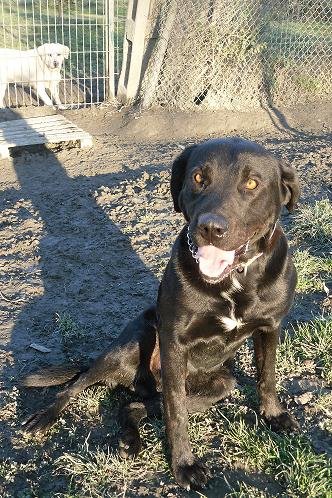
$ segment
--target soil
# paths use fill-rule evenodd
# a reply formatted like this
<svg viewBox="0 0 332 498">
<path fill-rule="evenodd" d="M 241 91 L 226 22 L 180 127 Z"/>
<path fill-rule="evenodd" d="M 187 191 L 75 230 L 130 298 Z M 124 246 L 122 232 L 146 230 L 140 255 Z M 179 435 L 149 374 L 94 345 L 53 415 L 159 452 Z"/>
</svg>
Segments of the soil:
<svg viewBox="0 0 332 498">
<path fill-rule="evenodd" d="M 44 404 L 48 394 L 18 392 L 18 378 L 26 373 L 42 366 L 94 356 L 104 350 L 131 317 L 155 300 L 159 280 L 168 258 L 172 244 L 184 219 L 173 211 L 168 187 L 171 161 L 185 146 L 207 136 L 217 115 L 201 117 L 200 126 L 186 128 L 189 116 L 164 119 L 159 115 L 144 115 L 126 110 L 120 116 L 110 107 L 96 109 L 67 112 L 67 116 L 92 134 L 94 139 L 94 147 L 85 151 L 67 144 L 57 149 L 27 148 L 15 151 L 11 159 L 2 161 L 0 170 L 1 242 L 0 295 L 1 313 L 0 336 L 1 403 L 0 408 L 0 459 L 25 464 L 33 459 L 43 469 L 43 458 L 51 459 L 60 454 L 66 444 L 59 436 L 58 446 L 43 453 L 36 444 L 24 445 L 19 431 L 20 425 L 25 416 Z M 332 139 L 330 133 L 332 124 L 330 109 L 316 109 L 314 126 L 308 109 L 293 112 L 291 124 L 286 119 L 260 127 L 247 125 L 244 119 L 239 126 L 219 124 L 219 134 L 237 134 L 257 140 L 274 153 L 288 159 L 299 171 L 302 187 L 302 200 L 307 203 L 330 196 Z M 8 479 L 1 492 L 1 496 L 19 496 L 22 489 L 29 489 L 34 480 L 40 483 L 40 497 L 65 491 L 67 484 L 64 478 L 56 478 L 51 482 L 38 469 L 29 474 L 28 469 L 18 477 Z M 288 320 L 307 319 L 321 312 L 324 295 L 310 296 L 310 307 L 305 297 L 299 295 Z M 297 410 L 303 410 L 306 389 L 300 386 L 292 395 L 300 400 Z M 142 494 L 157 495 L 161 491 L 152 487 L 143 489 Z M 41 352 L 29 346 L 33 343 L 46 347 L 50 352 Z M 19 116 L 7 111 L 0 119 L 9 119 Z M 331 451 L 331 445 L 323 440 L 324 450 Z M 313 438 L 319 446 L 319 432 Z M 191 117 L 197 123 L 200 118 L 197 114 Z"/>
</svg>

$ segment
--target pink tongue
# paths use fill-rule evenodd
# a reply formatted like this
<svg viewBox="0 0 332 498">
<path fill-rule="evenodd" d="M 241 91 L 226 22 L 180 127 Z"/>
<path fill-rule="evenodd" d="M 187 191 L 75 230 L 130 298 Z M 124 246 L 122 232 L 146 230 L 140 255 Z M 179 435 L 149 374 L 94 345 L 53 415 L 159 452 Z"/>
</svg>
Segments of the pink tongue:
<svg viewBox="0 0 332 498">
<path fill-rule="evenodd" d="M 219 277 L 223 273 L 226 268 L 234 262 L 235 251 L 225 251 L 218 248 L 212 245 L 205 246 L 198 247 L 197 255 L 199 260 L 199 267 L 201 272 L 205 275 L 209 277 L 214 278 Z"/>
</svg>

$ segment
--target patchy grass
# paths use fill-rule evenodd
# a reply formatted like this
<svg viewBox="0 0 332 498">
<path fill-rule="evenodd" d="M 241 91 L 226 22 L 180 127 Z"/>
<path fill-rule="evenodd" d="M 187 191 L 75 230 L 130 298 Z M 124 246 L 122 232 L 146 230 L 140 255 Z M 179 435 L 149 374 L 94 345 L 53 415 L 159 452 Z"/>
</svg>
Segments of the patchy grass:
<svg viewBox="0 0 332 498">
<path fill-rule="evenodd" d="M 104 493 L 111 490 L 119 487 L 123 489 L 124 495 L 128 487 L 128 481 L 132 479 L 135 473 L 131 462 L 123 461 L 116 455 L 98 448 L 91 450 L 88 441 L 80 448 L 78 453 L 74 454 L 66 453 L 58 459 L 57 463 L 59 471 L 71 476 L 71 486 L 75 486 L 79 482 L 81 487 L 91 496 L 104 496 Z M 142 477 L 144 477 L 144 472 L 142 471 Z"/>
<path fill-rule="evenodd" d="M 56 323 L 56 329 L 59 333 L 65 347 L 69 347 L 73 340 L 77 340 L 83 338 L 85 334 L 82 329 L 78 326 L 69 313 L 64 312 L 62 313 L 57 313 L 55 317 Z"/>
<path fill-rule="evenodd" d="M 231 399 L 214 407 L 206 414 L 190 415 L 189 434 L 195 454 L 217 469 L 212 471 L 219 476 L 226 470 L 260 476 L 280 487 L 285 496 L 292 498 L 329 498 L 332 494 L 331 462 L 325 454 L 317 454 L 306 437 L 295 435 L 291 436 L 274 434 L 263 423 L 258 421 L 256 414 L 245 404 L 257 405 L 256 387 L 250 384 L 243 386 Z M 142 425 L 141 432 L 143 450 L 136 460 L 123 460 L 118 455 L 114 443 L 120 429 L 115 417 L 119 407 L 131 395 L 120 392 L 111 392 L 106 387 L 95 386 L 80 394 L 70 408 L 75 416 L 75 427 L 67 426 L 65 412 L 62 429 L 70 440 L 71 431 L 79 430 L 76 423 L 84 412 L 84 424 L 93 421 L 90 430 L 97 424 L 104 425 L 102 411 L 112 414 L 105 428 L 105 443 L 103 436 L 96 441 L 90 434 L 66 449 L 54 463 L 55 472 L 69 479 L 66 497 L 89 496 L 97 498 L 107 496 L 136 496 L 138 488 L 147 493 L 156 486 L 162 495 L 164 487 L 171 486 L 174 482 L 167 458 L 167 448 L 164 423 L 158 419 Z M 328 382 L 332 382 L 332 319 L 324 316 L 305 323 L 299 323 L 287 332 L 278 352 L 278 370 L 281 374 L 281 382 L 288 374 L 302 374 L 306 369 L 305 359 L 311 361 L 316 371 Z M 332 268 L 332 258 L 322 258 L 306 249 L 294 251 L 294 259 L 299 275 L 298 291 L 307 293 L 324 289 L 325 278 Z M 293 234 L 296 239 L 307 242 L 318 227 L 318 219 L 324 202 L 300 214 L 300 222 Z M 57 328 L 65 346 L 85 336 L 68 312 L 56 315 Z M 229 498 L 268 498 L 271 493 L 239 478 L 238 485 L 230 486 Z M 312 411 L 319 416 L 324 416 L 329 421 L 320 426 L 329 432 L 332 406 L 331 393 L 324 393 L 316 398 Z M 252 350 L 247 342 L 238 356 L 238 368 L 250 376 L 254 375 L 252 364 Z M 13 479 L 20 470 L 7 462 L 0 473 Z M 326 241 L 330 220 L 322 219 L 320 241 Z M 149 212 L 143 213 L 143 221 L 149 223 Z M 307 221 L 307 236 L 303 231 L 304 217 Z M 321 243 L 315 240 L 316 248 Z M 199 496 L 205 496 L 203 489 Z"/>
<path fill-rule="evenodd" d="M 36 468 L 35 462 L 31 461 L 27 463 L 21 463 L 14 461 L 10 459 L 6 459 L 0 462 L 0 478 L 7 482 L 14 482 L 16 476 L 22 473 L 26 473 L 30 471 L 34 471 Z"/>
<path fill-rule="evenodd" d="M 322 414 L 321 427 L 332 434 L 332 392 L 327 392 L 329 393 L 324 393 L 318 396 L 315 403 L 314 402 L 313 410 L 317 415 Z"/>
<path fill-rule="evenodd" d="M 138 458 L 134 460 L 121 459 L 116 451 L 101 447 L 91 447 L 88 437 L 75 453 L 65 453 L 56 461 L 57 471 L 71 477 L 71 486 L 87 493 L 91 496 L 107 496 L 114 490 L 122 489 L 124 495 L 133 486 L 133 482 L 138 479 L 143 483 L 155 478 L 157 473 L 169 473 L 168 463 L 165 458 L 164 449 L 165 436 L 164 425 L 161 421 L 156 421 L 152 424 L 144 424 L 141 431 L 144 447 Z"/>
<path fill-rule="evenodd" d="M 104 386 L 95 385 L 80 393 L 75 404 L 78 409 L 86 414 L 91 414 L 92 418 L 98 416 L 100 405 L 104 404 L 108 394 L 108 388 Z"/>
<path fill-rule="evenodd" d="M 279 346 L 277 354 L 277 368 L 284 374 L 299 374 L 307 369 L 304 363 L 305 360 L 311 360 L 316 364 L 316 369 L 319 373 L 327 382 L 332 383 L 332 316 L 318 318 L 305 323 L 299 324 L 290 331 L 286 332 L 284 340 Z"/>
<path fill-rule="evenodd" d="M 245 483 L 241 482 L 240 484 L 239 482 L 239 489 L 238 491 L 234 491 L 226 495 L 225 498 L 249 498 L 247 497 L 254 498 L 268 498 L 270 495 L 261 490 L 260 490 L 256 487 L 248 485 Z"/>
<path fill-rule="evenodd" d="M 242 469 L 249 473 L 264 472 L 267 477 L 277 482 L 286 492 L 285 496 L 314 498 L 328 496 L 332 489 L 331 461 L 324 455 L 317 455 L 306 439 L 299 436 L 279 436 L 269 431 L 265 425 L 257 421 L 250 425 L 246 423 L 240 411 L 232 410 L 231 404 L 229 409 L 216 405 L 206 414 L 191 416 L 189 429 L 190 437 L 196 453 L 200 456 L 208 454 L 210 460 L 222 462 L 223 468 Z M 124 495 L 134 490 L 138 480 L 145 485 L 152 481 L 158 480 L 161 484 L 170 478 L 170 470 L 164 453 L 165 435 L 163 423 L 158 421 L 142 426 L 142 435 L 145 447 L 136 460 L 122 460 L 108 448 L 92 447 L 87 439 L 75 453 L 66 453 L 57 460 L 57 468 L 59 472 L 70 476 L 72 489 L 76 489 L 91 496 L 109 496 L 114 490 L 122 489 Z M 262 491 L 245 483 L 239 483 L 239 488 L 226 496 L 233 497 L 253 496 L 258 498 L 268 496 Z M 219 437 L 218 445 L 214 440 Z"/>
<path fill-rule="evenodd" d="M 331 461 L 324 455 L 317 455 L 311 447 L 307 440 L 299 436 L 279 436 L 269 431 L 257 423 L 252 427 L 247 426 L 242 418 L 231 421 L 225 418 L 225 428 L 223 438 L 223 447 L 231 450 L 224 453 L 225 459 L 231 464 L 243 465 L 245 470 L 260 471 L 272 476 L 279 482 L 286 487 L 287 497 L 304 496 L 310 498 L 315 498 L 319 496 L 328 496 L 332 491 L 332 484 Z"/>
<path fill-rule="evenodd" d="M 318 411 L 323 411 L 327 416 L 332 417 L 332 394 L 331 392 L 329 393 L 320 395 L 316 401 L 315 405 L 315 409 Z"/>
<path fill-rule="evenodd" d="M 332 257 L 323 258 L 316 256 L 310 254 L 308 250 L 298 250 L 294 252 L 293 257 L 294 263 L 296 267 L 298 275 L 297 291 L 300 292 L 307 293 L 313 291 L 323 291 L 326 285 L 325 282 L 327 278 L 331 278 L 332 270 Z"/>
<path fill-rule="evenodd" d="M 331 251 L 332 239 L 332 205 L 328 199 L 324 199 L 315 202 L 314 205 L 304 205 L 299 208 L 296 218 L 296 222 L 290 230 L 290 233 L 294 238 L 297 243 L 302 243 L 307 247 L 311 247 L 314 252 L 322 253 Z"/>
</svg>

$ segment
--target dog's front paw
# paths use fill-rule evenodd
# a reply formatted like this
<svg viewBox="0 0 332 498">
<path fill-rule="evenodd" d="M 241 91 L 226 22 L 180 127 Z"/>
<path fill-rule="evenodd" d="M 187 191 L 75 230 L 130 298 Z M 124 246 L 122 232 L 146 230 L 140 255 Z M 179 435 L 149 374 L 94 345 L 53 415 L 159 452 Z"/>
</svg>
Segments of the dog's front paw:
<svg viewBox="0 0 332 498">
<path fill-rule="evenodd" d="M 299 428 L 299 424 L 286 410 L 278 415 L 274 416 L 265 416 L 265 420 L 267 424 L 273 432 L 292 431 L 297 431 Z"/>
<path fill-rule="evenodd" d="M 40 433 L 42 434 L 48 431 L 53 424 L 55 423 L 57 416 L 54 414 L 52 409 L 46 409 L 48 410 L 39 411 L 32 415 L 25 421 L 22 424 L 24 431 L 33 434 Z"/>
<path fill-rule="evenodd" d="M 195 460 L 194 463 L 185 465 L 174 466 L 174 472 L 175 478 L 178 484 L 184 488 L 188 490 L 193 489 L 198 489 L 205 486 L 208 480 L 209 476 L 208 470 L 205 465 Z"/>
<path fill-rule="evenodd" d="M 141 441 L 139 433 L 137 429 L 131 428 L 127 428 L 120 437 L 119 442 L 119 453 L 122 458 L 135 458 L 139 453 L 141 449 Z"/>
</svg>

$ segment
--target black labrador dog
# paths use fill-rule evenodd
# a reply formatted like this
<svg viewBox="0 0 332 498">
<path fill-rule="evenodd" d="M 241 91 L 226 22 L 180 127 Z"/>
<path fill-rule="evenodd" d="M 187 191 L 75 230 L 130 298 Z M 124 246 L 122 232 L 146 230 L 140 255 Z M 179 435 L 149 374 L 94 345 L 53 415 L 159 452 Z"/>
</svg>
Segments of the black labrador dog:
<svg viewBox="0 0 332 498">
<path fill-rule="evenodd" d="M 135 456 L 140 450 L 139 422 L 145 417 L 161 411 L 160 394 L 162 390 L 164 414 L 173 469 L 177 482 L 185 488 L 203 486 L 207 480 L 207 470 L 193 455 L 188 436 L 188 412 L 203 411 L 230 393 L 236 382 L 227 368 L 229 361 L 247 338 L 253 336 L 261 412 L 268 424 L 275 430 L 296 428 L 297 424 L 280 404 L 276 394 L 275 361 L 281 321 L 291 306 L 296 282 L 296 271 L 289 256 L 286 238 L 277 221 L 282 207 L 292 209 L 299 195 L 298 179 L 295 170 L 284 162 L 275 158 L 260 145 L 238 138 L 211 140 L 186 148 L 175 161 L 172 168 L 171 189 L 175 210 L 183 213 L 187 222 L 176 240 L 160 286 L 157 303 L 130 322 L 108 352 L 99 358 L 84 372 L 74 367 L 56 367 L 25 377 L 24 386 L 51 386 L 74 380 L 71 384 L 57 395 L 55 402 L 44 410 L 33 415 L 25 422 L 26 431 L 35 432 L 47 430 L 74 396 L 92 384 L 103 381 L 112 387 L 123 385 L 136 391 L 143 400 L 126 406 L 121 416 L 122 432 L 119 452 L 124 456 Z"/>
</svg>

